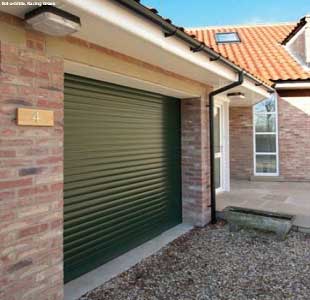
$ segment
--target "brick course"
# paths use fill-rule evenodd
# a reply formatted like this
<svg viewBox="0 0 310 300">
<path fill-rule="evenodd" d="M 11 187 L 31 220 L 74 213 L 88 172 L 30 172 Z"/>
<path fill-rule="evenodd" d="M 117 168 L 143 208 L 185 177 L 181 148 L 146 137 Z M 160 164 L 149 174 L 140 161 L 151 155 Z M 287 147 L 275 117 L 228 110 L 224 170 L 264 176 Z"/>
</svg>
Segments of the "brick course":
<svg viewBox="0 0 310 300">
<path fill-rule="evenodd" d="M 181 101 L 182 131 L 182 192 L 183 214 L 183 222 L 190 223 L 197 226 L 204 226 L 210 222 L 210 202 L 209 161 L 210 157 L 209 146 L 209 122 L 207 105 L 208 103 L 207 99 L 202 97 L 198 99 L 187 99 Z"/>
<path fill-rule="evenodd" d="M 230 174 L 232 179 L 249 179 L 252 174 L 253 176 L 253 128 L 252 107 L 231 107 L 229 112 L 230 118 L 229 122 L 230 126 Z"/>
<path fill-rule="evenodd" d="M 297 98 L 286 98 L 291 100 L 291 104 L 283 98 L 279 97 L 278 103 L 279 116 L 278 114 L 279 137 L 280 172 L 280 176 L 282 176 L 287 180 L 295 181 L 302 180 L 310 181 L 310 118 L 309 114 L 310 100 L 309 96 L 307 107 L 303 109 L 296 106 L 300 100 Z"/>
<path fill-rule="evenodd" d="M 0 49 L 0 195 L 0 300 L 7 300 L 49 299 L 59 300 L 63 299 L 63 244 L 62 240 L 63 224 L 63 193 L 62 189 L 63 177 L 63 156 L 62 152 L 63 138 L 63 60 L 56 57 L 48 57 L 45 53 L 45 41 L 43 35 L 28 32 L 27 37 L 27 46 L 23 48 L 1 42 Z M 51 128 L 16 126 L 16 111 L 17 107 L 35 107 L 41 109 L 51 109 L 55 111 L 55 126 Z"/>
</svg>

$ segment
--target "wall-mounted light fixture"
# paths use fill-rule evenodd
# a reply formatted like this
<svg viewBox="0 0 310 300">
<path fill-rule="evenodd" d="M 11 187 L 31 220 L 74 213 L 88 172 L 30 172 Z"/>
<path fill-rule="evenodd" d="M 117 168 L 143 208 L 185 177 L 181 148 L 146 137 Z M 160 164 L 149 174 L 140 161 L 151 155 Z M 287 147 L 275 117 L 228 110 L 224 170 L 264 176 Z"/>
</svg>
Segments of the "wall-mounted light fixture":
<svg viewBox="0 0 310 300">
<path fill-rule="evenodd" d="M 228 93 L 227 96 L 229 99 L 234 100 L 232 99 L 237 100 L 241 100 L 245 99 L 245 97 L 244 93 L 240 92 L 235 92 L 231 93 Z"/>
<path fill-rule="evenodd" d="M 35 30 L 42 32 L 49 35 L 56 36 L 64 36 L 69 35 L 79 30 L 81 26 L 80 18 L 67 12 L 52 6 L 47 5 L 43 5 L 25 14 L 25 19 L 28 24 Z"/>
</svg>

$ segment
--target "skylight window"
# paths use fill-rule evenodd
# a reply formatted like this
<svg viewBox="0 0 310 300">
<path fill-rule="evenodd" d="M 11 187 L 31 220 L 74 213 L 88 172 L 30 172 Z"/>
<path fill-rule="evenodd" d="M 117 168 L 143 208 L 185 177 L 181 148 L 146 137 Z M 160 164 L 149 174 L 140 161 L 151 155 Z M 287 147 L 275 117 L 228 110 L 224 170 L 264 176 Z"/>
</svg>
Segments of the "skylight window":
<svg viewBox="0 0 310 300">
<path fill-rule="evenodd" d="M 222 33 L 217 33 L 215 34 L 216 42 L 219 43 L 230 43 L 239 42 L 241 41 L 239 36 L 237 32 L 220 32 Z"/>
</svg>

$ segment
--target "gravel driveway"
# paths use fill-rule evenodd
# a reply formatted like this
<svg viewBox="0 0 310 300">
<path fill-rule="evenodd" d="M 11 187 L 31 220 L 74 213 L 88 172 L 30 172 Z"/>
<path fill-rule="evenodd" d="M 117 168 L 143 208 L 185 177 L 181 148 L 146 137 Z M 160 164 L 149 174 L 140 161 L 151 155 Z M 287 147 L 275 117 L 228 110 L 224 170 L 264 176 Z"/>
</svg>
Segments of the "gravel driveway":
<svg viewBox="0 0 310 300">
<path fill-rule="evenodd" d="M 144 260 L 132 268 L 80 298 L 80 300 L 179 300 L 208 300 L 225 299 L 229 300 L 272 299 L 290 299 L 294 300 L 305 299 L 310 299 L 310 234 L 292 232 L 286 241 L 276 241 L 270 236 L 257 235 L 252 232 L 243 231 L 236 233 L 230 233 L 225 225 L 216 225 L 201 229 L 195 229 L 171 243 L 156 254 Z"/>
</svg>

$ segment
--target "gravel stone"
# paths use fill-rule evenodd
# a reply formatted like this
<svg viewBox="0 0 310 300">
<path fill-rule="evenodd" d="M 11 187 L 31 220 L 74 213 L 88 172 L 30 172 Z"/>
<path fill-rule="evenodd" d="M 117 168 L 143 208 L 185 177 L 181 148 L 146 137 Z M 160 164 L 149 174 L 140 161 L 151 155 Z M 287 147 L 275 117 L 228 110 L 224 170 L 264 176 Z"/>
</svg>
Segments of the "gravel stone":
<svg viewBox="0 0 310 300">
<path fill-rule="evenodd" d="M 225 299 L 230 300 L 278 300 L 288 299 L 295 300 L 310 299 L 310 234 L 291 232 L 286 241 L 278 241 L 273 236 L 251 231 L 240 231 L 236 233 L 230 233 L 227 225 L 221 224 L 199 229 L 194 229 L 171 243 L 155 254 L 145 259 L 130 269 L 83 296 L 79 300 L 210 300 Z"/>
</svg>

